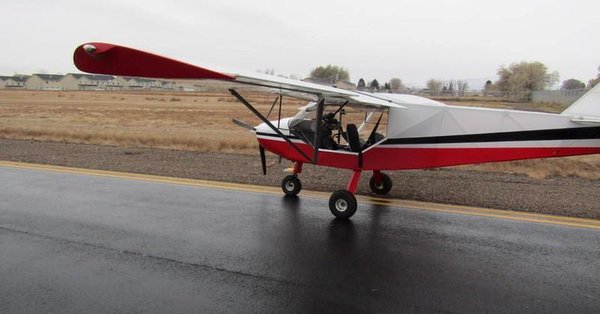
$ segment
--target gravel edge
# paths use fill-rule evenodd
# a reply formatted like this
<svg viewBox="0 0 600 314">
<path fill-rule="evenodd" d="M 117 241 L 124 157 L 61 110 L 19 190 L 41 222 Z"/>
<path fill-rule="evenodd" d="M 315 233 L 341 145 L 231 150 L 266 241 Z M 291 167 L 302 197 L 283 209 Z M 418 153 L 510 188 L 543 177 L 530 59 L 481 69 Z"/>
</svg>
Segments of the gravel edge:
<svg viewBox="0 0 600 314">
<path fill-rule="evenodd" d="M 390 198 L 530 212 L 586 218 L 600 219 L 600 180 L 565 177 L 536 179 L 521 175 L 492 172 L 482 172 L 454 169 L 432 169 L 428 170 L 394 171 L 385 172 L 392 178 L 394 187 L 386 197 Z M 268 155 L 268 175 L 262 176 L 258 155 L 248 155 L 181 151 L 145 148 L 132 148 L 96 145 L 0 139 L 0 160 L 26 162 L 84 168 L 150 174 L 175 177 L 211 180 L 273 186 L 279 186 L 284 175 L 283 170 L 291 165 L 285 159 L 280 165 L 276 156 Z M 346 187 L 352 171 L 315 166 L 307 164 L 300 175 L 304 189 L 330 192 Z M 368 187 L 369 173 L 365 172 L 358 187 L 357 194 L 372 195 Z"/>
</svg>

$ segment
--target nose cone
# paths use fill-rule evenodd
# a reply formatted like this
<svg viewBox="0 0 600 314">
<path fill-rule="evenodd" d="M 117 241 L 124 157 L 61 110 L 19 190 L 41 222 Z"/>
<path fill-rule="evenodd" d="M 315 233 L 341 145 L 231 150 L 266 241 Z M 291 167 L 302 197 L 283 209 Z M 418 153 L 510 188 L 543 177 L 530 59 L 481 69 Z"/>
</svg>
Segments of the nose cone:
<svg viewBox="0 0 600 314">
<path fill-rule="evenodd" d="M 277 129 L 283 134 L 286 136 L 289 135 L 288 125 L 291 118 L 286 118 L 279 120 L 273 120 L 268 122 L 272 125 L 271 126 L 266 123 L 262 123 L 255 127 L 256 131 L 256 133 L 271 134 L 277 134 L 277 133 L 273 128 Z"/>
<path fill-rule="evenodd" d="M 257 134 L 261 133 L 266 134 L 276 134 L 276 132 L 266 123 L 261 123 L 254 128 Z M 272 121 L 271 124 L 272 124 L 276 127 L 277 125 L 276 121 Z M 274 124 L 272 123 L 275 122 Z"/>
</svg>

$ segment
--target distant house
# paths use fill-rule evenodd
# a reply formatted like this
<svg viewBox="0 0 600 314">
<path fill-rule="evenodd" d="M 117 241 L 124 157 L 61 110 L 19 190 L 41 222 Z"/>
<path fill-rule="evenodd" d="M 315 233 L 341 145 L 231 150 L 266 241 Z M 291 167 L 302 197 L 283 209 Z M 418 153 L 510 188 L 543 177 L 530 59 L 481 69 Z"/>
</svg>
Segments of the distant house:
<svg viewBox="0 0 600 314">
<path fill-rule="evenodd" d="M 199 86 L 199 82 L 195 80 L 178 80 L 180 81 L 173 82 L 174 90 L 190 92 L 199 91 L 203 89 Z"/>
<path fill-rule="evenodd" d="M 0 76 L 0 89 L 18 89 L 41 90 L 130 90 L 177 91 L 202 91 L 207 89 L 204 86 L 206 82 L 200 82 L 196 80 L 162 80 L 133 77 L 102 75 L 97 75 L 78 73 L 69 73 L 65 75 L 49 74 L 36 73 L 30 76 L 25 75 L 7 76 Z"/>
<path fill-rule="evenodd" d="M 61 82 L 63 89 L 70 90 L 118 90 L 122 89 L 124 84 L 123 80 L 113 76 L 107 75 L 93 75 L 87 74 L 69 73 L 65 75 Z"/>
<path fill-rule="evenodd" d="M 348 81 L 336 81 L 333 86 L 339 88 L 349 90 L 356 90 L 357 86 L 353 83 Z"/>
<path fill-rule="evenodd" d="M 97 82 L 97 90 L 118 90 L 122 89 L 122 81 L 121 81 L 114 76 L 106 75 L 92 75 L 90 80 Z"/>
<path fill-rule="evenodd" d="M 17 75 L 10 77 L 6 77 L 3 84 L 5 89 L 25 89 L 27 81 L 28 76 L 24 75 Z"/>
<path fill-rule="evenodd" d="M 310 77 L 302 80 L 302 81 L 307 82 L 323 85 L 335 87 L 348 90 L 356 90 L 357 87 L 356 84 L 346 81 L 336 81 L 331 79 L 315 78 Z"/>
<path fill-rule="evenodd" d="M 64 75 L 46 74 L 40 74 L 36 73 L 28 77 L 26 84 L 26 89 L 31 90 L 62 90 L 63 88 L 60 82 L 64 77 Z"/>
<path fill-rule="evenodd" d="M 176 88 L 176 84 L 174 81 L 168 80 L 164 80 L 166 81 L 160 81 L 162 91 L 163 90 L 173 90 Z"/>
<path fill-rule="evenodd" d="M 158 90 L 162 88 L 162 81 L 151 79 L 142 78 L 134 77 L 125 77 L 126 80 L 128 80 L 128 86 L 130 90 Z"/>
</svg>

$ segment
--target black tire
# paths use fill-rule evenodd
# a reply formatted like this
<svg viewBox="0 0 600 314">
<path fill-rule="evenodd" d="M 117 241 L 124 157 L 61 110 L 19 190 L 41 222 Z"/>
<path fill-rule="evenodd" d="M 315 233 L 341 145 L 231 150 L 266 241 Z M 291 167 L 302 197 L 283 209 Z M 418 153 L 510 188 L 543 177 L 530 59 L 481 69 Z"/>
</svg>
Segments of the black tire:
<svg viewBox="0 0 600 314">
<path fill-rule="evenodd" d="M 392 187 L 392 182 L 391 178 L 387 175 L 383 173 L 381 173 L 381 180 L 380 184 L 376 184 L 375 182 L 375 178 L 376 177 L 372 176 L 369 181 L 369 186 L 372 192 L 379 195 L 384 195 L 388 193 L 391 189 Z"/>
<path fill-rule="evenodd" d="M 331 212 L 336 218 L 341 219 L 348 219 L 356 213 L 357 207 L 357 200 L 353 194 L 346 190 L 339 190 L 332 193 L 332 194 L 329 200 L 329 207 Z"/>
<path fill-rule="evenodd" d="M 288 175 L 282 180 L 281 187 L 286 196 L 295 196 L 301 191 L 302 187 L 301 181 L 294 175 Z"/>
</svg>

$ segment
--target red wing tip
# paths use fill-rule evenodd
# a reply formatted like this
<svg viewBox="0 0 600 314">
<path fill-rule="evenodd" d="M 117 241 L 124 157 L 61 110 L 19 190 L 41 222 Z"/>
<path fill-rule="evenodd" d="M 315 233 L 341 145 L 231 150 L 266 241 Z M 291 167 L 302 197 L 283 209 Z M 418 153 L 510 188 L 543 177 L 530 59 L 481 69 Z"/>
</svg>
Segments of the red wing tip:
<svg viewBox="0 0 600 314">
<path fill-rule="evenodd" d="M 91 73 L 157 78 L 174 79 L 204 79 L 235 80 L 236 76 L 229 74 L 216 71 L 189 64 L 166 57 L 143 51 L 132 48 L 106 43 L 96 42 L 89 42 L 81 45 L 75 50 L 74 57 L 75 66 L 80 70 Z M 112 50 L 115 53 L 108 53 Z M 139 65 L 143 63 L 143 67 Z"/>
</svg>

